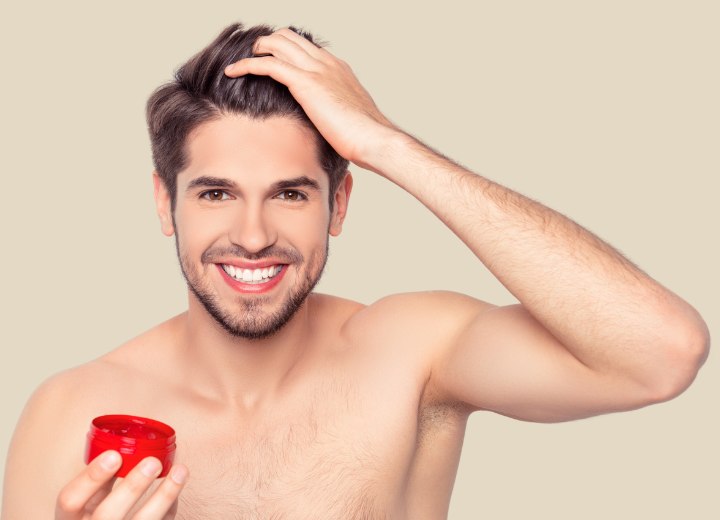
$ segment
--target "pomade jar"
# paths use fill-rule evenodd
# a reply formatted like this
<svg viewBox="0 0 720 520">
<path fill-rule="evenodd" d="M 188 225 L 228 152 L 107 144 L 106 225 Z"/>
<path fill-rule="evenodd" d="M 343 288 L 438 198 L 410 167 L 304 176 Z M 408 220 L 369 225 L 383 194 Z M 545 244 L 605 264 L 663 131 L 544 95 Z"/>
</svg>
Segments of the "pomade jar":
<svg viewBox="0 0 720 520">
<path fill-rule="evenodd" d="M 94 418 L 91 424 L 87 436 L 85 455 L 85 462 L 88 463 L 105 451 L 110 450 L 118 451 L 122 458 L 122 464 L 115 476 L 124 477 L 143 459 L 150 456 L 156 457 L 162 464 L 162 470 L 158 478 L 165 477 L 169 471 L 174 459 L 176 447 L 174 429 L 162 422 L 147 418 L 128 415 L 105 415 Z"/>
</svg>

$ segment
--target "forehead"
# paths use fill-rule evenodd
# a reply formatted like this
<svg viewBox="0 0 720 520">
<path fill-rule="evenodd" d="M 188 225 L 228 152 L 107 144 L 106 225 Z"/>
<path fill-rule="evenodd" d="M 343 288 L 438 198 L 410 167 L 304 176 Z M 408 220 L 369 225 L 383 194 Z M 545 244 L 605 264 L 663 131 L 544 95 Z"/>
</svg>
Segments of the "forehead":
<svg viewBox="0 0 720 520">
<path fill-rule="evenodd" d="M 235 179 L 241 182 L 251 180 L 270 183 L 285 178 L 304 175 L 326 183 L 327 178 L 318 159 L 317 144 L 311 130 L 298 121 L 290 118 L 277 116 L 264 119 L 252 119 L 239 115 L 224 115 L 217 119 L 201 124 L 190 133 L 186 145 L 188 160 L 187 167 L 178 175 L 178 183 L 187 183 L 195 177 L 206 175 L 222 176 Z"/>
</svg>

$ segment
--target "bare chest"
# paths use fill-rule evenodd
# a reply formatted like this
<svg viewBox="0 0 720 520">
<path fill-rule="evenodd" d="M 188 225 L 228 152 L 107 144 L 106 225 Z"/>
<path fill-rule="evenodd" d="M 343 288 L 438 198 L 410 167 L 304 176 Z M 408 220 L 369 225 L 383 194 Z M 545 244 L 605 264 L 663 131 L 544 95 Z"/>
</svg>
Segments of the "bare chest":
<svg viewBox="0 0 720 520">
<path fill-rule="evenodd" d="M 210 429 L 200 424 L 189 425 L 179 434 L 178 458 L 191 469 L 191 477 L 179 506 L 178 518 L 307 519 L 327 518 L 360 519 L 378 519 L 390 517 L 402 492 L 414 454 L 417 429 L 417 401 L 408 396 L 380 401 L 347 382 L 332 381 L 321 385 L 302 402 L 291 408 L 279 408 L 270 416 L 258 421 L 222 423 Z"/>
</svg>

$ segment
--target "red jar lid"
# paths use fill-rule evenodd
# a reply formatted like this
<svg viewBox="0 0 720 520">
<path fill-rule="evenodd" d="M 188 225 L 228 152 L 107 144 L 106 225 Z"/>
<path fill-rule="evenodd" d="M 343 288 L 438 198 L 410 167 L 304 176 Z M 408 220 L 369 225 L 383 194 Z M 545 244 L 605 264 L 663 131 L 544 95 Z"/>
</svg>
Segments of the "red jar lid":
<svg viewBox="0 0 720 520">
<path fill-rule="evenodd" d="M 161 461 L 163 468 L 158 478 L 166 476 L 173 462 L 176 447 L 175 442 L 175 431 L 168 425 L 152 419 L 127 415 L 107 415 L 94 418 L 87 436 L 85 462 L 88 463 L 103 452 L 109 450 L 115 450 L 121 454 L 123 462 L 116 476 L 125 477 L 130 470 L 146 457 L 153 456 Z"/>
</svg>

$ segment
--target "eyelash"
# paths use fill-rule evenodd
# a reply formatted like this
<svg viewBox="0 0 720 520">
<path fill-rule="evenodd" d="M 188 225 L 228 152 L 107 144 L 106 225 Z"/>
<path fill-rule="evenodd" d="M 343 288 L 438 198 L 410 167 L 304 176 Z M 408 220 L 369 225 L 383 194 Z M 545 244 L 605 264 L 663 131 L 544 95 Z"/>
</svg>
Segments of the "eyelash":
<svg viewBox="0 0 720 520">
<path fill-rule="evenodd" d="M 275 196 L 281 200 L 285 200 L 293 202 L 297 202 L 304 201 L 308 200 L 308 195 L 298 190 L 287 189 L 280 192 Z M 205 191 L 200 194 L 200 198 L 207 200 L 211 202 L 219 202 L 229 200 L 230 196 L 225 190 L 219 189 L 214 189 Z M 220 199 L 210 199 L 209 195 L 214 193 L 221 194 L 224 196 Z M 296 194 L 300 199 L 293 200 L 287 198 L 287 194 L 292 193 Z M 285 197 L 279 197 L 279 195 L 285 195 Z"/>
<path fill-rule="evenodd" d="M 289 189 L 287 190 L 282 190 L 282 191 L 278 193 L 278 195 L 283 194 L 287 195 L 288 193 L 292 193 L 296 194 L 300 198 L 296 200 L 292 200 L 287 198 L 283 198 L 280 200 L 288 200 L 294 202 L 306 201 L 308 198 L 306 194 L 300 191 L 296 190 Z"/>
<path fill-rule="evenodd" d="M 225 190 L 215 189 L 213 190 L 209 190 L 205 191 L 200 194 L 200 198 L 207 200 L 211 202 L 218 202 L 228 200 L 229 196 Z M 207 196 L 214 193 L 222 194 L 224 198 L 218 199 L 211 199 Z"/>
</svg>

